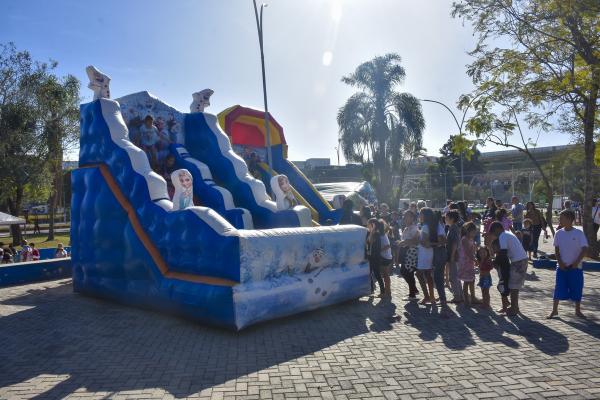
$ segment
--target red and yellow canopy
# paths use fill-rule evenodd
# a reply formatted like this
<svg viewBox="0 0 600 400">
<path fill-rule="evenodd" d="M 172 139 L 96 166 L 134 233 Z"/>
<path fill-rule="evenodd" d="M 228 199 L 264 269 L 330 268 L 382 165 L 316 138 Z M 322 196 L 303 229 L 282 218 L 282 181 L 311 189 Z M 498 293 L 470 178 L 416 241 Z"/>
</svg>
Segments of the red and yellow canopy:
<svg viewBox="0 0 600 400">
<path fill-rule="evenodd" d="M 226 109 L 218 114 L 219 124 L 229 137 L 232 144 L 258 148 L 267 146 L 266 145 L 265 113 L 262 111 L 238 105 L 236 105 Z M 271 146 L 282 145 L 283 157 L 287 159 L 287 145 L 281 125 L 269 114 L 269 122 Z"/>
</svg>

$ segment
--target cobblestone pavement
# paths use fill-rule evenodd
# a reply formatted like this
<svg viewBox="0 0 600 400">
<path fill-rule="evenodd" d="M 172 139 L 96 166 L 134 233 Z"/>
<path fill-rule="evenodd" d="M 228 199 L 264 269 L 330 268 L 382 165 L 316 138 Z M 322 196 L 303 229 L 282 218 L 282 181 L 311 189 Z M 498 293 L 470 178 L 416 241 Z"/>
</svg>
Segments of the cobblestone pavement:
<svg viewBox="0 0 600 400">
<path fill-rule="evenodd" d="M 70 280 L 64 280 L 0 289 L 0 398 L 12 399 L 99 398 L 177 398 L 246 399 L 319 398 L 334 399 L 491 398 L 514 399 L 537 398 L 600 399 L 600 272 L 587 272 L 583 308 L 588 320 L 575 318 L 572 305 L 564 304 L 560 310 L 561 319 L 548 321 L 543 318 L 550 308 L 554 271 L 536 270 L 529 277 L 522 295 L 523 316 L 508 318 L 466 307 L 453 308 L 456 315 L 446 321 L 429 308 L 400 300 L 406 293 L 406 286 L 397 275 L 393 277 L 394 299 L 390 302 L 367 298 L 254 326 L 238 334 L 206 327 L 180 319 L 73 294 Z M 493 302 L 499 306 L 499 296 L 493 290 Z"/>
</svg>

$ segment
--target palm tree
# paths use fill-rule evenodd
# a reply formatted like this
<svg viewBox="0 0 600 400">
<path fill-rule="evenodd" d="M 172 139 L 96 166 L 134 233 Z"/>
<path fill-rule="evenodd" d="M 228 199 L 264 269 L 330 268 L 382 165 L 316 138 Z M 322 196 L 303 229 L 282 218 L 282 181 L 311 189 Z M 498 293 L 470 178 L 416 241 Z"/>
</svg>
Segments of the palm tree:
<svg viewBox="0 0 600 400">
<path fill-rule="evenodd" d="M 408 162 L 422 151 L 422 136 L 425 125 L 420 103 L 412 94 L 395 92 L 396 87 L 404 82 L 405 70 L 400 64 L 401 58 L 398 54 L 390 53 L 373 59 L 358 66 L 352 74 L 343 77 L 341 81 L 360 90 L 349 98 L 344 106 L 340 108 L 337 116 L 341 146 L 345 157 L 349 162 L 373 163 L 375 184 L 379 197 L 383 200 L 390 200 L 392 175 L 404 175 Z"/>
</svg>

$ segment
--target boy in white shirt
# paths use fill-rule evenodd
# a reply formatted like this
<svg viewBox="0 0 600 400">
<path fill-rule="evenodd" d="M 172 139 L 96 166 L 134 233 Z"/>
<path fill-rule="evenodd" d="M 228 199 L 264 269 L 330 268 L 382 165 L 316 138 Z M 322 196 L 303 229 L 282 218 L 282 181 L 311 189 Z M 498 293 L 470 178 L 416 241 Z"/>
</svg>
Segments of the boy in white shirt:
<svg viewBox="0 0 600 400">
<path fill-rule="evenodd" d="M 528 264 L 528 257 L 519 239 L 511 231 L 505 231 L 504 226 L 499 221 L 495 221 L 490 226 L 488 233 L 491 241 L 498 239 L 499 251 L 496 257 L 496 261 L 500 267 L 500 270 L 508 268 L 510 272 L 508 278 L 502 276 L 503 286 L 508 285 L 510 296 L 510 307 L 507 308 L 508 304 L 508 295 L 505 286 L 502 291 L 502 300 L 503 308 L 498 312 L 505 312 L 509 316 L 514 316 L 520 313 L 519 304 L 519 291 L 524 285 Z"/>
<path fill-rule="evenodd" d="M 572 210 L 566 209 L 559 214 L 559 223 L 563 228 L 557 231 L 554 240 L 555 251 L 558 263 L 556 271 L 556 280 L 554 294 L 554 300 L 552 312 L 547 316 L 549 320 L 558 314 L 558 305 L 560 300 L 571 300 L 575 302 L 575 312 L 578 317 L 585 318 L 580 308 L 584 280 L 582 266 L 581 262 L 587 251 L 588 245 L 587 239 L 582 231 L 573 227 L 573 223 L 575 219 L 575 214 Z"/>
</svg>

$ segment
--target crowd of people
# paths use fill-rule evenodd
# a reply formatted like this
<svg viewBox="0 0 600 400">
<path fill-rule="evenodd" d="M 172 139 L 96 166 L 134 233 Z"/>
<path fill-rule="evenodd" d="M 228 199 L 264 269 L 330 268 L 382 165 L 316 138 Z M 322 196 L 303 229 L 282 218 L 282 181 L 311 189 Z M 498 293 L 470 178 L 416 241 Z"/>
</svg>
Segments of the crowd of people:
<svg viewBox="0 0 600 400">
<path fill-rule="evenodd" d="M 517 197 L 513 197 L 510 209 L 490 196 L 483 213 L 472 212 L 465 202 L 448 200 L 445 209 L 437 210 L 427 207 L 424 201 L 409 203 L 399 210 L 391 210 L 387 204 L 364 206 L 358 215 L 353 212 L 352 200 L 345 200 L 341 224 L 359 224 L 368 229 L 365 250 L 371 273 L 371 292 L 375 293 L 376 285 L 380 290 L 379 297 L 391 300 L 391 270 L 396 269 L 406 283 L 407 294 L 402 301 L 418 301 L 422 305 L 440 305 L 443 318 L 453 315 L 448 304 L 476 305 L 491 311 L 491 289 L 494 285 L 491 271 L 496 269 L 498 278 L 496 286 L 502 305 L 496 312 L 511 316 L 520 313 L 519 294 L 525 283 L 529 261 L 539 256 L 538 244 L 542 233 L 548 240 L 548 223 L 533 201 L 522 205 Z M 559 215 L 559 226 L 554 238 L 557 267 L 553 309 L 548 318 L 557 316 L 559 300 L 575 301 L 576 315 L 584 317 L 581 308 L 583 285 L 582 261 L 587 251 L 588 243 L 582 231 L 573 227 L 576 217 L 574 211 L 566 207 Z M 476 281 L 480 291 L 480 297 L 475 289 Z M 446 288 L 452 296 L 447 299 Z"/>
<path fill-rule="evenodd" d="M 18 250 L 11 244 L 5 246 L 4 243 L 0 242 L 0 264 L 10 264 L 16 262 L 25 262 L 38 261 L 41 259 L 39 250 L 34 243 L 30 243 L 26 240 L 23 240 L 21 244 L 21 249 Z M 65 258 L 69 256 L 62 243 L 58 243 L 57 247 L 54 253 L 54 258 Z"/>
</svg>

